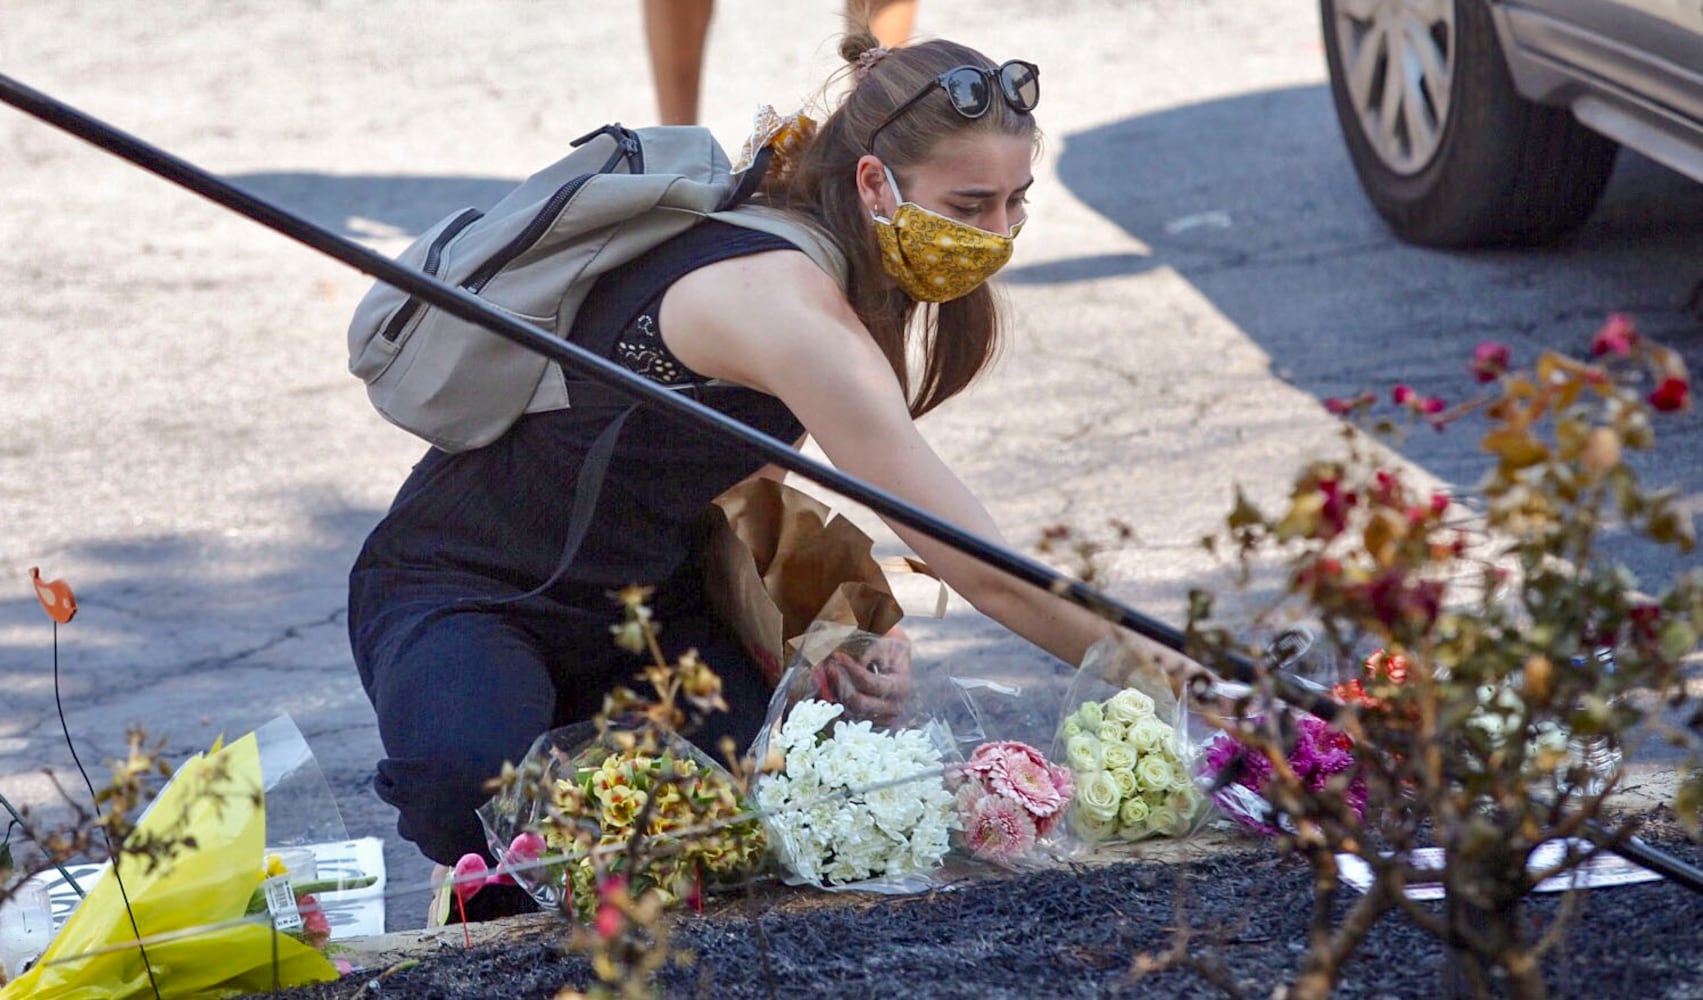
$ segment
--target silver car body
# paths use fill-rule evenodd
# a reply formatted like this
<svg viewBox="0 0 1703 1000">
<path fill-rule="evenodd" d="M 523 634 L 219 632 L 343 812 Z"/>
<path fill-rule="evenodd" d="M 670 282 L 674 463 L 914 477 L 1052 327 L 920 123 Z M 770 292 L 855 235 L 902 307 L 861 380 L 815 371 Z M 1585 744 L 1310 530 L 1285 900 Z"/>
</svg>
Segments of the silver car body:
<svg viewBox="0 0 1703 1000">
<path fill-rule="evenodd" d="M 1585 126 L 1703 183 L 1703 0 L 1516 0 L 1492 4 L 1500 39 L 1517 90 L 1530 101 L 1568 107 Z"/>
</svg>

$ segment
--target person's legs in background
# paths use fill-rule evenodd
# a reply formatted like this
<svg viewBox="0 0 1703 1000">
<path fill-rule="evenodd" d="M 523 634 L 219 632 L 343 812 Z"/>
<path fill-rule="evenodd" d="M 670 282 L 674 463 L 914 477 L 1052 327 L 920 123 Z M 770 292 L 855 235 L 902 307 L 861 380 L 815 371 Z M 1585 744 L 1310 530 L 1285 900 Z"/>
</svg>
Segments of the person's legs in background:
<svg viewBox="0 0 1703 1000">
<path fill-rule="evenodd" d="M 703 63 L 714 0 L 644 0 L 642 15 L 661 125 L 690 125 L 698 122 Z M 852 24 L 866 23 L 881 45 L 892 48 L 906 44 L 914 28 L 917 0 L 847 0 L 846 15 Z"/>
<path fill-rule="evenodd" d="M 916 0 L 848 0 L 848 16 L 855 21 L 867 21 L 870 31 L 883 46 L 893 48 L 904 46 L 913 33 L 917 4 Z M 860 12 L 865 16 L 859 17 Z"/>
<path fill-rule="evenodd" d="M 688 125 L 697 123 L 703 59 L 714 0 L 644 0 L 643 19 L 654 85 L 656 90 L 660 125 Z"/>
</svg>

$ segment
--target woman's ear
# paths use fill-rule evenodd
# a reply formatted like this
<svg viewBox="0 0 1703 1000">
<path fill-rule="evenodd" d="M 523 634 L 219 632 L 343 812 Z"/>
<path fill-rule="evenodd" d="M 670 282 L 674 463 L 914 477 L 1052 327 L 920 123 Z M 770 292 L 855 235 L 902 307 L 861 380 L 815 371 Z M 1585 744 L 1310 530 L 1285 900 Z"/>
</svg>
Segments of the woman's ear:
<svg viewBox="0 0 1703 1000">
<path fill-rule="evenodd" d="M 890 191 L 882 161 L 872 154 L 863 154 L 856 163 L 855 170 L 857 191 L 867 213 L 890 218 L 896 207 L 895 200 Z M 893 204 L 892 210 L 886 207 Z"/>
</svg>

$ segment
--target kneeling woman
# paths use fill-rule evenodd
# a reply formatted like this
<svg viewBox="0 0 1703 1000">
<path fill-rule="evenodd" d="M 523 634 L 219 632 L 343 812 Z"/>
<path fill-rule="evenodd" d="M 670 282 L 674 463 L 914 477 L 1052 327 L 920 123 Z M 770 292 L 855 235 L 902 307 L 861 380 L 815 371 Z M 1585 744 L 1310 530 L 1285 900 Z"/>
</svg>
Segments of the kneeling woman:
<svg viewBox="0 0 1703 1000">
<path fill-rule="evenodd" d="M 925 442 L 913 421 L 967 387 L 994 356 L 1001 322 L 986 279 L 1005 262 L 1023 222 L 1036 142 L 1037 68 L 1021 61 L 997 63 L 964 46 L 938 40 L 888 52 L 866 34 L 848 38 L 841 51 L 853 65 L 854 86 L 765 197 L 823 232 L 849 263 L 847 291 L 785 239 L 708 220 L 602 279 L 576 318 L 575 341 L 606 344 L 610 358 L 784 441 L 811 434 L 835 466 L 984 538 L 1001 539 L 986 510 Z M 443 866 L 485 847 L 474 810 L 487 797 L 481 785 L 550 728 L 591 717 L 611 687 L 629 682 L 636 661 L 611 644 L 612 588 L 650 583 L 667 655 L 693 647 L 722 675 L 730 710 L 692 737 L 712 752 L 724 734 L 747 746 L 761 722 L 768 698 L 759 669 L 706 610 L 691 528 L 717 495 L 760 471 L 754 458 L 643 408 L 622 417 L 584 407 L 526 415 L 497 442 L 472 452 L 428 452 L 362 550 L 351 574 L 350 631 L 355 660 L 375 709 L 387 757 L 378 765 L 377 792 L 400 811 L 398 832 Z M 975 607 L 1070 664 L 1109 629 L 1103 620 L 898 524 L 893 530 Z M 582 538 L 567 538 L 580 472 L 594 464 L 606 470 Z M 898 679 L 870 674 L 850 686 L 876 699 Z M 471 901 L 490 915 L 516 902 L 488 891 Z M 922 337 L 920 372 L 908 363 L 907 332 Z M 600 437 L 614 451 L 594 459 Z"/>
</svg>

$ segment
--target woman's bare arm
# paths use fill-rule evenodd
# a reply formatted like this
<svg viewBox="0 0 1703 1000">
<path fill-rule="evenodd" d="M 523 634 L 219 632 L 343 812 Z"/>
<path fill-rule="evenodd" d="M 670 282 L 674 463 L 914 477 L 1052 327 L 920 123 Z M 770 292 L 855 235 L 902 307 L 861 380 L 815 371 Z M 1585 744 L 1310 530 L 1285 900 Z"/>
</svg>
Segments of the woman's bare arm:
<svg viewBox="0 0 1703 1000">
<path fill-rule="evenodd" d="M 670 349 L 688 366 L 705 375 L 726 379 L 776 396 L 788 405 L 835 466 L 970 532 L 1001 545 L 1006 543 L 989 513 L 918 432 L 894 372 L 835 285 L 801 253 L 778 251 L 720 262 L 686 276 L 665 296 L 660 325 Z M 1113 629 L 1093 612 L 1018 580 L 905 526 L 889 522 L 894 531 L 972 605 L 1059 658 L 1078 665 L 1086 648 Z M 1145 640 L 1136 641 L 1181 670 L 1193 663 Z"/>
</svg>

